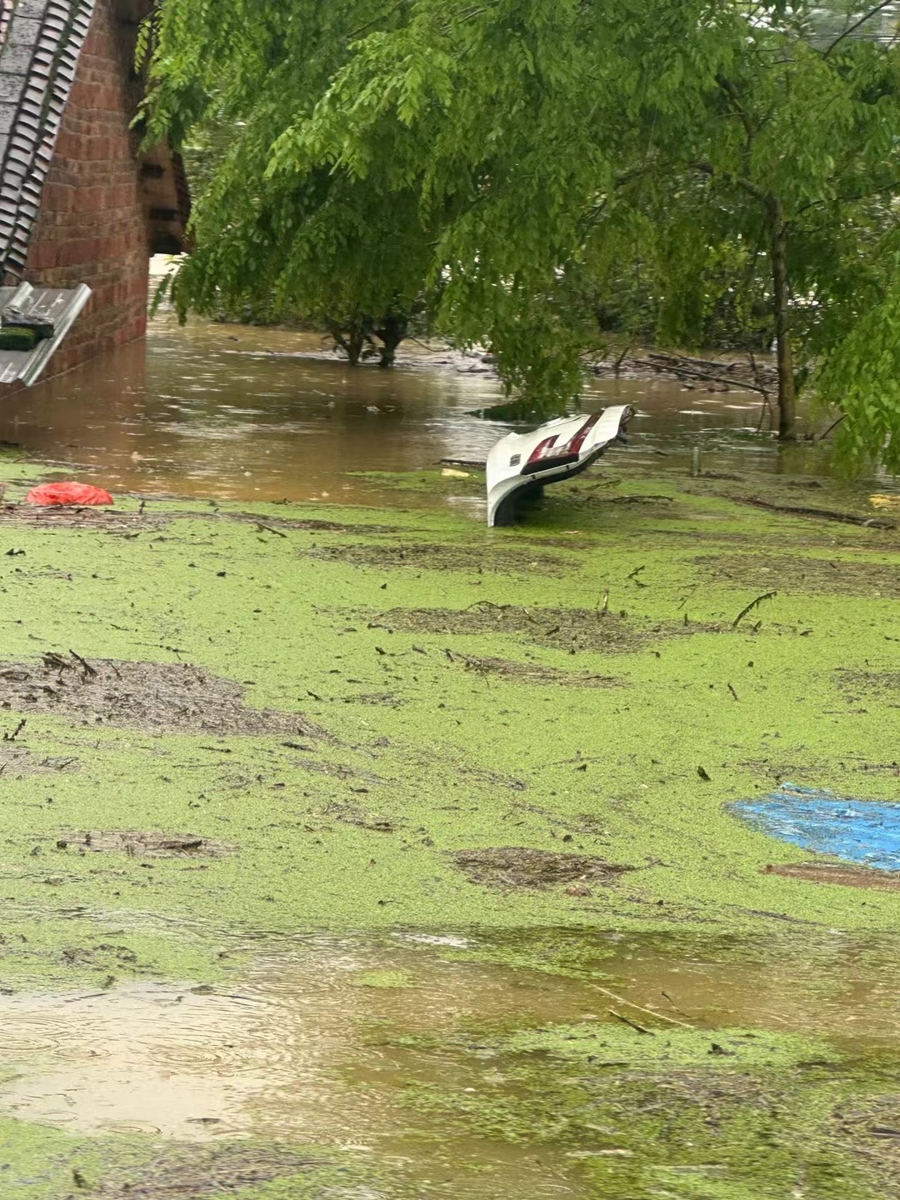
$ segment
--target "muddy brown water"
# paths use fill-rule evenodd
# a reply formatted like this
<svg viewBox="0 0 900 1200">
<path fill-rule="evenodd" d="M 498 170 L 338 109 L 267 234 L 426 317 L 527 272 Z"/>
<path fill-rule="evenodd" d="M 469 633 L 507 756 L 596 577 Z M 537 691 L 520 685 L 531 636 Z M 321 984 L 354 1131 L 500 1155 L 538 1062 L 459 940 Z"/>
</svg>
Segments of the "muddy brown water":
<svg viewBox="0 0 900 1200">
<path fill-rule="evenodd" d="M 400 365 L 390 373 L 368 365 L 353 371 L 327 350 L 318 334 L 196 323 L 181 329 L 169 314 L 154 319 L 147 340 L 117 350 L 70 373 L 5 400 L 0 415 L 0 440 L 21 444 L 32 457 L 66 466 L 69 472 L 112 491 L 249 501 L 390 502 L 393 494 L 347 472 L 413 470 L 432 465 L 444 457 L 483 461 L 492 444 L 513 426 L 471 415 L 505 399 L 491 368 L 477 356 L 467 358 L 410 342 L 403 345 Z M 759 397 L 747 391 L 709 392 L 670 381 L 596 380 L 587 390 L 585 406 L 630 402 L 638 409 L 627 448 L 616 448 L 616 456 L 644 469 L 687 471 L 694 445 L 702 447 L 704 470 L 815 470 L 822 464 L 802 448 L 786 455 L 755 433 L 760 417 Z M 449 500 L 455 507 L 481 515 L 479 502 L 463 495 Z M 428 504 L 428 498 L 404 491 L 403 505 Z"/>
<path fill-rule="evenodd" d="M 598 1016 L 597 993 L 562 978 L 479 964 L 443 962 L 428 947 L 465 948 L 466 938 L 452 935 L 411 935 L 387 947 L 352 941 L 321 942 L 305 952 L 261 956 L 237 981 L 210 992 L 183 986 L 135 984 L 109 991 L 0 997 L 0 1062 L 14 1077 L 0 1085 L 0 1110 L 16 1118 L 93 1136 L 141 1134 L 194 1143 L 259 1137 L 349 1154 L 363 1165 L 389 1169 L 404 1181 L 393 1195 L 490 1197 L 499 1194 L 519 1200 L 579 1194 L 565 1151 L 509 1146 L 445 1129 L 394 1103 L 411 1075 L 446 1088 L 496 1086 L 501 1080 L 490 1058 L 478 1058 L 474 1065 L 381 1043 L 387 1034 L 426 1035 L 457 1031 L 472 1019 L 506 1023 L 512 1013 L 529 1023 Z"/>
<path fill-rule="evenodd" d="M 213 988 L 138 982 L 103 991 L 0 995 L 0 1112 L 85 1136 L 147 1135 L 176 1144 L 282 1139 L 288 1144 L 316 1147 L 316 1154 L 345 1153 L 365 1167 L 391 1172 L 394 1182 L 384 1196 L 539 1199 L 584 1195 L 578 1164 L 591 1150 L 567 1142 L 511 1145 L 481 1137 L 401 1102 L 409 1083 L 500 1100 L 515 1085 L 515 1058 L 490 1048 L 490 1030 L 543 1027 L 556 1022 L 611 1022 L 610 1007 L 648 1025 L 673 1017 L 700 1030 L 765 1029 L 833 1039 L 847 1050 L 890 1044 L 900 1035 L 900 1010 L 892 952 L 877 943 L 865 946 L 834 932 L 807 941 L 804 954 L 778 943 L 576 934 L 560 931 L 559 944 L 586 953 L 596 977 L 575 978 L 466 958 L 479 947 L 478 935 L 399 933 L 388 939 L 318 939 L 261 950 L 230 981 Z M 545 1069 L 564 1074 L 579 1070 L 551 1060 Z M 528 950 L 527 937 L 506 947 Z"/>
</svg>

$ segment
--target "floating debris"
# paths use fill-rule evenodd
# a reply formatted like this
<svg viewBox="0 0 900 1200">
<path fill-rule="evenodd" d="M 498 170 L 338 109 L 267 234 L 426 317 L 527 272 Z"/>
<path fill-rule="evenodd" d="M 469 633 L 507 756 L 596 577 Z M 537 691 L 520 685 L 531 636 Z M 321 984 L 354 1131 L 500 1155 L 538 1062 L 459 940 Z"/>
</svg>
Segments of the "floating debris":
<svg viewBox="0 0 900 1200">
<path fill-rule="evenodd" d="M 599 856 L 556 852 L 524 847 L 497 847 L 477 850 L 461 850 L 451 853 L 455 865 L 471 882 L 492 888 L 509 889 L 515 888 L 538 889 L 561 883 L 596 883 L 602 886 L 614 884 L 620 875 L 634 868 L 609 862 Z"/>
<path fill-rule="evenodd" d="M 786 783 L 775 792 L 758 800 L 736 802 L 730 810 L 759 831 L 807 850 L 836 857 L 868 868 L 885 871 L 900 871 L 900 804 L 840 797 L 829 791 L 797 786 Z"/>
</svg>

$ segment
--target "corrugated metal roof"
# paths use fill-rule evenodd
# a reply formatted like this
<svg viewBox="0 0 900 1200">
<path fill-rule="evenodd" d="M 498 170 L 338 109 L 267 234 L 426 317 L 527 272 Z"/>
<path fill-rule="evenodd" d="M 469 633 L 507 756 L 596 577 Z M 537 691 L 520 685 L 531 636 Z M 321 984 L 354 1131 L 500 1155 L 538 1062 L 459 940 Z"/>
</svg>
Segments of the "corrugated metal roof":
<svg viewBox="0 0 900 1200">
<path fill-rule="evenodd" d="M 54 326 L 54 336 L 40 341 L 32 351 L 18 351 L 0 350 L 0 384 L 22 383 L 29 386 L 37 380 L 50 358 L 64 338 L 91 295 L 91 290 L 85 285 L 72 289 L 61 289 L 33 287 L 27 283 L 16 287 L 0 287 L 0 320 L 4 309 L 12 305 L 27 316 L 40 317 L 51 320 Z"/>
</svg>

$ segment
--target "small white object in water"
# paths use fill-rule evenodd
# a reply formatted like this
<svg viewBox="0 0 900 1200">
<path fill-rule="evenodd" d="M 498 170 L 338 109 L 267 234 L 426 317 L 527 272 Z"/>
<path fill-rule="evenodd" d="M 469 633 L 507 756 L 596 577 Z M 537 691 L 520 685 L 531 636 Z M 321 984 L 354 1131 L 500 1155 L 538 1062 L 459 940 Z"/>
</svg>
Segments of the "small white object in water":
<svg viewBox="0 0 900 1200">
<path fill-rule="evenodd" d="M 420 934 L 412 934 L 401 933 L 393 935 L 399 940 L 431 945 L 441 945 L 456 948 L 467 948 L 470 944 L 469 940 L 463 937 L 452 935 Z"/>
<path fill-rule="evenodd" d="M 369 405 L 371 406 L 366 406 L 366 411 L 370 413 L 379 413 L 381 410 L 377 406 L 373 406 Z"/>
</svg>

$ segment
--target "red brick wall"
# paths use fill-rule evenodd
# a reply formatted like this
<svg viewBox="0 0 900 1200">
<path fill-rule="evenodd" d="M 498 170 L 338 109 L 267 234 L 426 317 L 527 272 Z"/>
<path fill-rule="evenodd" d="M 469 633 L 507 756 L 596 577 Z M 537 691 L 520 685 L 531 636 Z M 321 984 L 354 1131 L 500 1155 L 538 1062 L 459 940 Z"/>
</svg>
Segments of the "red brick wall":
<svg viewBox="0 0 900 1200">
<path fill-rule="evenodd" d="M 102 351 L 142 336 L 146 328 L 149 260 L 149 236 L 139 170 L 137 135 L 128 128 L 133 115 L 134 87 L 129 82 L 128 41 L 117 26 L 113 0 L 99 0 L 84 48 L 43 193 L 42 209 L 32 239 L 25 277 L 30 283 L 64 287 L 87 283 L 93 290 L 93 296 L 47 368 L 47 375 L 57 374 Z"/>
</svg>

